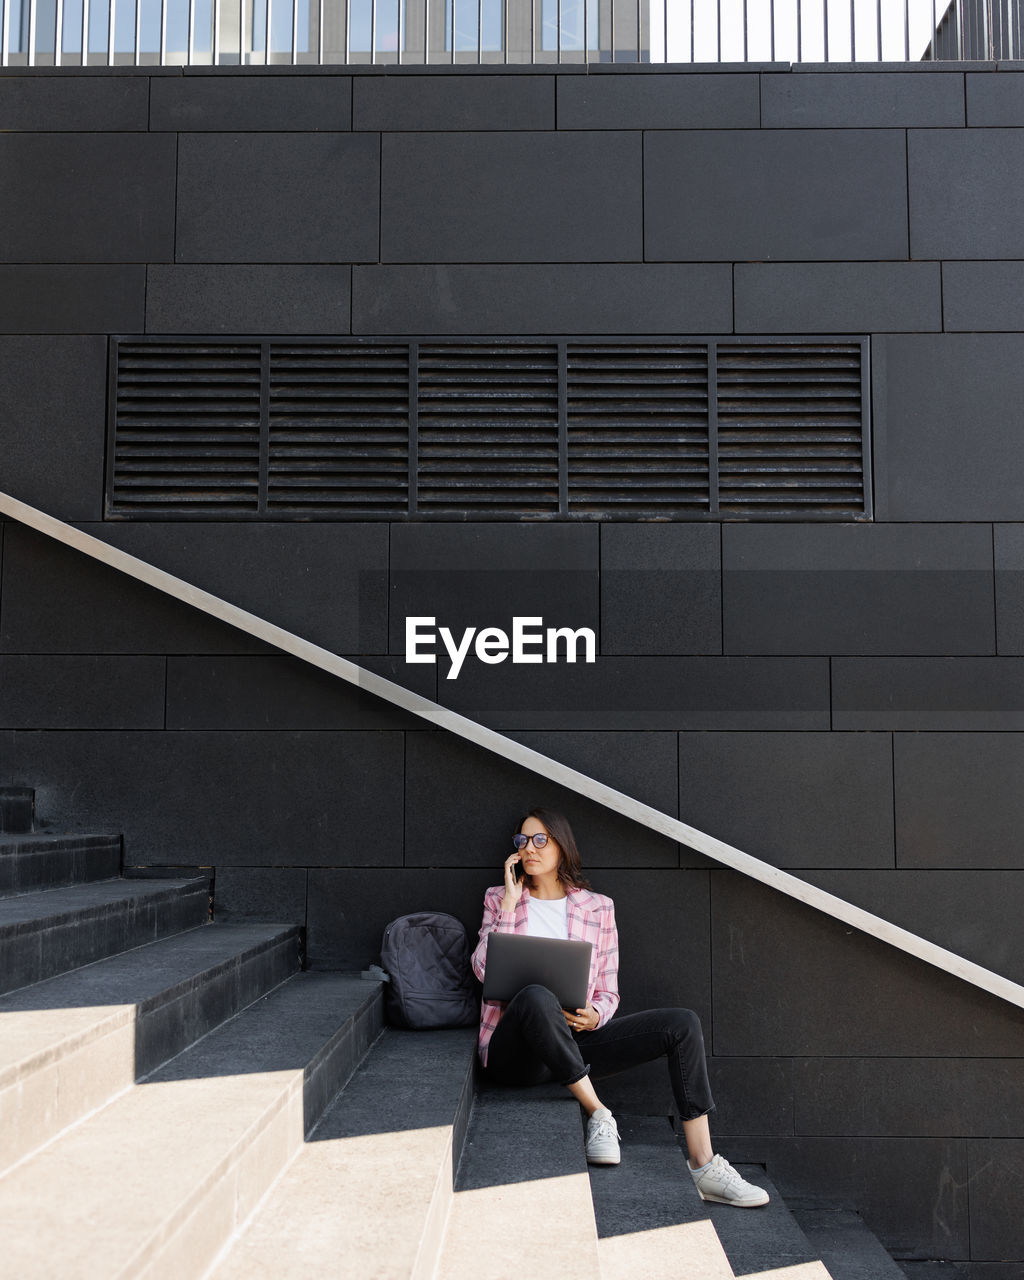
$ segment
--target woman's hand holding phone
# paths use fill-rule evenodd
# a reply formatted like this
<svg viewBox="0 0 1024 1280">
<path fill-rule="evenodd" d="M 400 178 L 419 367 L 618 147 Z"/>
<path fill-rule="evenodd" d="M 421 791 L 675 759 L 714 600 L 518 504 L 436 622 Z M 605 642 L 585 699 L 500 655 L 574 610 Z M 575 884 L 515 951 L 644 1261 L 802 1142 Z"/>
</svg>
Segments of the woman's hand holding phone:
<svg viewBox="0 0 1024 1280">
<path fill-rule="evenodd" d="M 504 894 L 501 904 L 502 911 L 514 911 L 522 896 L 523 886 L 521 877 L 522 871 L 521 863 L 522 857 L 521 852 L 517 850 L 504 862 Z"/>
</svg>

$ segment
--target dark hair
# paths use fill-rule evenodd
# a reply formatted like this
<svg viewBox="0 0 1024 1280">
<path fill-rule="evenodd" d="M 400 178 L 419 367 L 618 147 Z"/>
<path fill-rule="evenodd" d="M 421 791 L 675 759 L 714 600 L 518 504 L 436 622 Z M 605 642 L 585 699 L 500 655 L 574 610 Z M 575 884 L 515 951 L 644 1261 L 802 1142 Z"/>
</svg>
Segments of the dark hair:
<svg viewBox="0 0 1024 1280">
<path fill-rule="evenodd" d="M 545 807 L 533 807 L 519 821 L 516 830 L 520 833 L 526 820 L 531 817 L 541 822 L 549 834 L 560 847 L 560 859 L 556 875 L 559 881 L 569 887 L 590 889 L 590 885 L 582 872 L 581 857 L 568 819 L 561 813 Z"/>
</svg>

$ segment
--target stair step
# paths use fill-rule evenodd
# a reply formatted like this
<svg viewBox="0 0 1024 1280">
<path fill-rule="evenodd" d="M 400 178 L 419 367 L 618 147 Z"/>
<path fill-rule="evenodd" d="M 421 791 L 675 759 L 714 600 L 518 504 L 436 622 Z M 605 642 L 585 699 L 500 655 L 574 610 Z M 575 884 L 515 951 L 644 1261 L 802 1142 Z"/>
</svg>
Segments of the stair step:
<svg viewBox="0 0 1024 1280">
<path fill-rule="evenodd" d="M 208 1280 L 286 1280 L 329 1275 L 337 1280 L 360 1280 L 376 1275 L 391 1280 L 432 1277 L 453 1190 L 453 1161 L 457 1161 L 469 1116 L 474 1069 L 476 1030 L 411 1032 L 387 1029 L 238 1239 L 211 1272 Z"/>
<path fill-rule="evenodd" d="M 456 1188 L 437 1272 L 438 1280 L 508 1280 L 512 1274 L 539 1280 L 593 1280 L 600 1275 L 597 1231 L 586 1164 L 580 1107 L 564 1089 L 544 1086 L 538 1089 L 503 1089 L 484 1087 L 478 1092 L 456 1181 Z M 530 1230 L 537 1222 L 548 1223 L 550 1230 Z"/>
<path fill-rule="evenodd" d="M 298 927 L 266 925 L 207 925 L 0 996 L 0 1171 L 7 1168 L 104 1103 L 293 974 L 299 966 Z"/>
<path fill-rule="evenodd" d="M 829 1210 L 807 1209 L 793 1211 L 793 1217 L 827 1266 L 834 1280 L 905 1280 L 904 1273 L 857 1212 L 846 1210 Z"/>
<path fill-rule="evenodd" d="M 617 1115 L 616 1119 L 622 1142 L 622 1161 L 615 1167 L 590 1166 L 590 1182 L 597 1225 L 601 1280 L 674 1280 L 682 1275 L 688 1280 L 733 1280 L 735 1273 L 689 1175 L 685 1159 L 667 1117 Z"/>
<path fill-rule="evenodd" d="M 42 833 L 0 834 L 0 897 L 29 893 L 51 888 L 118 877 L 121 867 L 121 837 L 117 835 L 55 835 Z"/>
<path fill-rule="evenodd" d="M 289 980 L 0 1179 L 0 1222 L 3 1226 L 5 1269 L 22 1277 L 74 1276 L 83 1280 L 119 1277 L 189 1277 L 201 1275 L 292 1157 L 334 1093 L 342 1085 L 381 1028 L 380 986 L 344 974 L 300 974 Z"/>
<path fill-rule="evenodd" d="M 746 1280 L 831 1280 L 829 1271 L 815 1248 L 803 1233 L 781 1196 L 761 1166 L 735 1164 L 736 1169 L 747 1179 L 767 1189 L 772 1199 L 768 1205 L 752 1209 L 742 1209 L 727 1205 L 705 1203 L 704 1207 L 736 1275 Z"/>
<path fill-rule="evenodd" d="M 31 832 L 34 818 L 34 790 L 26 787 L 0 786 L 0 832 Z"/>
<path fill-rule="evenodd" d="M 85 964 L 206 923 L 209 916 L 209 885 L 207 879 L 145 881 L 118 879 L 46 890 L 0 900 L 0 994 L 34 983 Z"/>
</svg>

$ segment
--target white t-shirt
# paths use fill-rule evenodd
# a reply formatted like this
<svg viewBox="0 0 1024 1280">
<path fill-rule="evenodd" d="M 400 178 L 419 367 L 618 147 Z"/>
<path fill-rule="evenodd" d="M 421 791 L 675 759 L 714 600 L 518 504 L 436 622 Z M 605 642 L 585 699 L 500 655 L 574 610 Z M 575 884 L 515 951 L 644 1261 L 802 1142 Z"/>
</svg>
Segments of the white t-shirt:
<svg viewBox="0 0 1024 1280">
<path fill-rule="evenodd" d="M 531 936 L 559 939 L 568 939 L 567 912 L 568 897 L 552 900 L 541 899 L 531 896 L 528 902 L 527 934 Z"/>
</svg>

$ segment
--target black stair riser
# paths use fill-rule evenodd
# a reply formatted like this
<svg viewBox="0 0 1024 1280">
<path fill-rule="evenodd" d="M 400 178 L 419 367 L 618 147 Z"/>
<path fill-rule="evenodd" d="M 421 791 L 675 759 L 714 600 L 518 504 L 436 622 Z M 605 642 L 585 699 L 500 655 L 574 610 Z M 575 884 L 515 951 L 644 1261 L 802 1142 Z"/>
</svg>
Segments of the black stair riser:
<svg viewBox="0 0 1024 1280">
<path fill-rule="evenodd" d="M 43 920 L 27 921 L 0 929 L 0 992 L 13 990 L 97 960 L 206 923 L 209 915 L 209 893 L 206 884 L 194 888 L 176 889 L 165 894 L 95 906 Z"/>
<path fill-rule="evenodd" d="M 140 1005 L 136 1016 L 135 1037 L 136 1075 L 146 1075 L 299 971 L 300 965 L 299 935 L 297 928 L 293 933 L 268 944 L 259 950 L 231 960 L 215 971 L 205 974 L 201 982 L 191 980 Z"/>
<path fill-rule="evenodd" d="M 31 788 L 15 787 L 0 787 L 0 833 L 26 833 L 32 830 L 34 815 L 34 792 Z"/>
<path fill-rule="evenodd" d="M 116 877 L 120 874 L 121 846 L 119 838 L 114 838 L 106 844 L 73 845 L 70 841 L 67 848 L 32 849 L 28 847 L 10 850 L 0 847 L 0 897 Z"/>
</svg>

